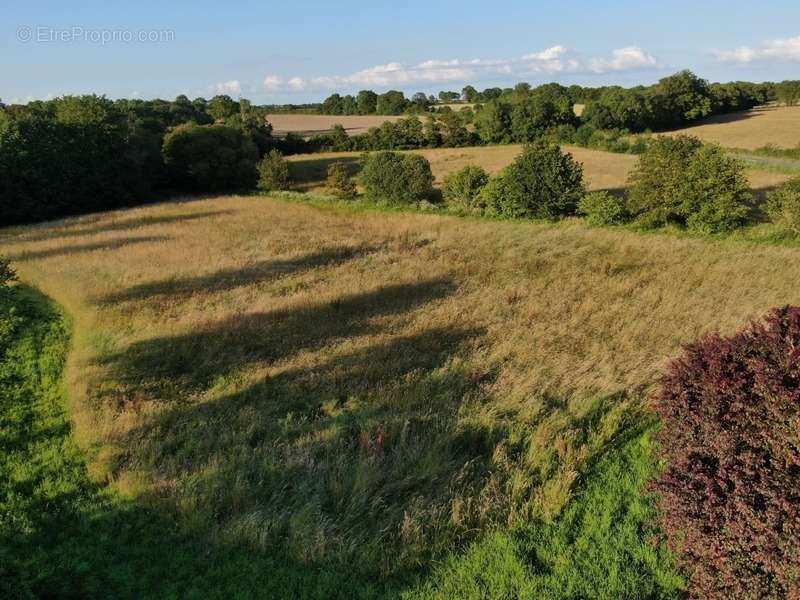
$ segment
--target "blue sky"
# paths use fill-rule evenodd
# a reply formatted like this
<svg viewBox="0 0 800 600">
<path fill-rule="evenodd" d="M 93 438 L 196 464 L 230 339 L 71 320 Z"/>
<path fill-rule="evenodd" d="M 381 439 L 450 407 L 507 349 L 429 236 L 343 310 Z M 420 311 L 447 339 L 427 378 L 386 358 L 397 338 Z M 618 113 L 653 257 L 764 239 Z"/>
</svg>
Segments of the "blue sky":
<svg viewBox="0 0 800 600">
<path fill-rule="evenodd" d="M 5 102 L 91 92 L 117 97 L 172 98 L 179 94 L 210 97 L 219 91 L 261 102 L 280 103 L 319 100 L 333 92 L 348 93 L 363 89 L 437 92 L 443 89 L 460 90 L 467 82 L 480 89 L 526 81 L 535 84 L 550 81 L 591 85 L 648 83 L 685 67 L 712 81 L 800 79 L 800 2 L 796 0 L 745 1 L 683 0 L 655 3 L 638 1 L 500 2 L 461 0 L 453 2 L 405 0 L 394 2 L 344 0 L 280 2 L 108 1 L 4 3 L 0 10 L 0 96 Z"/>
</svg>

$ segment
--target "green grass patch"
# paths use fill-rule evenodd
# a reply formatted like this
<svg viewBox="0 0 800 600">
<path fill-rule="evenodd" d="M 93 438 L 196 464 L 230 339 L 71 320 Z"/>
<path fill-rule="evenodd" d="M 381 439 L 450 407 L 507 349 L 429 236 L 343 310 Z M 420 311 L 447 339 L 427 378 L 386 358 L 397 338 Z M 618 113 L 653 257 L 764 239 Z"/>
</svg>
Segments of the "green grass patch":
<svg viewBox="0 0 800 600">
<path fill-rule="evenodd" d="M 0 365 L 0 405 L 3 425 L 0 449 L 0 596 L 11 598 L 59 597 L 174 598 L 431 598 L 669 598 L 681 595 L 683 586 L 670 557 L 651 528 L 656 515 L 645 484 L 654 471 L 653 443 L 642 422 L 631 422 L 605 444 L 571 502 L 553 519 L 538 518 L 523 527 L 489 533 L 464 551 L 447 558 L 426 577 L 424 569 L 400 579 L 369 579 L 310 564 L 301 564 L 248 548 L 190 538 L 166 515 L 121 498 L 112 488 L 90 480 L 82 451 L 74 441 L 65 408 L 61 376 L 69 343 L 69 322 L 56 307 L 31 290 L 23 289 L 14 297 L 22 321 L 15 340 Z"/>
<path fill-rule="evenodd" d="M 372 582 L 322 568 L 297 564 L 250 549 L 208 544 L 179 533 L 175 522 L 165 515 L 124 500 L 110 488 L 90 480 L 83 454 L 71 435 L 70 422 L 64 408 L 64 392 L 61 377 L 69 341 L 69 322 L 57 308 L 32 290 L 22 289 L 14 298 L 22 320 L 15 339 L 0 363 L 0 582 L 1 598 L 250 598 L 376 598 L 390 596 L 391 582 Z"/>
<path fill-rule="evenodd" d="M 553 522 L 540 521 L 514 531 L 495 531 L 473 545 L 462 555 L 445 562 L 422 591 L 409 597 L 428 600 L 449 598 L 472 599 L 604 599 L 679 598 L 684 596 L 685 585 L 655 527 L 657 516 L 651 495 L 647 491 L 647 483 L 655 470 L 654 445 L 649 430 L 631 439 L 599 460 L 581 492 Z"/>
</svg>

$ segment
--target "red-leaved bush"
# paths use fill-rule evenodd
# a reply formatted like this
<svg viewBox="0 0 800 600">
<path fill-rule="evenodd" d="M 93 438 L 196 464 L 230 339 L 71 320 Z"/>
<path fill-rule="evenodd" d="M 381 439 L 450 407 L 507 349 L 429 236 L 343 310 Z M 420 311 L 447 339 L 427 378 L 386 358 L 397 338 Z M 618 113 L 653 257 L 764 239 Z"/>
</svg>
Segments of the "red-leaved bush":
<svg viewBox="0 0 800 600">
<path fill-rule="evenodd" d="M 676 552 L 690 580 L 689 591 L 695 598 L 800 598 L 800 307 L 787 307 L 771 311 L 763 321 L 754 322 L 731 338 L 713 334 L 686 348 L 685 355 L 671 363 L 662 381 L 656 407 L 664 422 L 659 436 L 667 466 L 655 486 L 661 497 L 660 506 L 670 547 Z"/>
</svg>

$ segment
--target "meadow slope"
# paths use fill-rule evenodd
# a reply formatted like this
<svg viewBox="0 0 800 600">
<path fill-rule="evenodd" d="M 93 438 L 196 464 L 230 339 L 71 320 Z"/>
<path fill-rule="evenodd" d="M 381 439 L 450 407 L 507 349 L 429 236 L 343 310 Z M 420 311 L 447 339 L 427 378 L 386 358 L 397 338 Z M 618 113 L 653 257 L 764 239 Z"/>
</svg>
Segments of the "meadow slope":
<svg viewBox="0 0 800 600">
<path fill-rule="evenodd" d="M 750 150 L 769 145 L 785 148 L 800 148 L 800 106 L 765 106 L 746 111 L 711 117 L 689 127 L 673 132 L 695 136 L 706 142 L 715 143 L 725 147 L 746 149 Z"/>
<path fill-rule="evenodd" d="M 496 174 L 511 163 L 520 153 L 523 146 L 518 144 L 507 145 L 429 149 L 410 151 L 423 155 L 430 163 L 435 180 L 434 185 L 439 187 L 448 175 L 468 165 L 479 165 L 491 174 Z M 583 165 L 588 190 L 620 190 L 626 187 L 630 173 L 638 162 L 638 156 L 614 153 L 566 145 L 564 149 Z M 303 191 L 312 191 L 324 188 L 326 180 L 328 166 L 333 162 L 342 161 L 349 165 L 352 172 L 357 172 L 360 152 L 330 152 L 288 156 L 297 188 Z M 749 169 L 747 173 L 753 189 L 758 192 L 774 187 L 789 178 L 787 174 L 763 170 Z"/>
<path fill-rule="evenodd" d="M 589 228 L 577 220 L 548 224 L 479 221 L 429 215 L 357 212 L 256 197 L 232 197 L 157 205 L 0 233 L 0 253 L 10 257 L 23 278 L 66 307 L 75 321 L 75 346 L 66 375 L 78 440 L 89 453 L 90 471 L 95 480 L 112 482 L 123 495 L 177 518 L 185 530 L 216 543 L 261 548 L 278 547 L 300 563 L 358 564 L 363 573 L 396 574 L 425 565 L 496 530 L 514 531 L 537 520 L 547 523 L 570 508 L 570 501 L 598 468 L 620 483 L 608 458 L 652 427 L 643 402 L 666 360 L 706 331 L 732 331 L 773 306 L 799 302 L 800 249 Z M 541 567 L 545 555 L 520 567 L 520 582 Z M 480 549 L 465 558 L 480 573 Z M 469 567 L 447 563 L 453 574 Z M 490 537 L 490 549 L 508 542 Z"/>
</svg>

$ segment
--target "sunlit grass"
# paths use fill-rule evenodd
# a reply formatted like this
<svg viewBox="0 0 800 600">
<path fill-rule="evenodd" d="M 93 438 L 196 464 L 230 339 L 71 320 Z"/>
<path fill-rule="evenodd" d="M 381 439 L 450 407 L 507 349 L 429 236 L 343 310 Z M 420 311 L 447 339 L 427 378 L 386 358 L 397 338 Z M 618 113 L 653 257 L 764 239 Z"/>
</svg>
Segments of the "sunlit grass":
<svg viewBox="0 0 800 600">
<path fill-rule="evenodd" d="M 648 420 L 642 404 L 665 361 L 705 331 L 733 329 L 772 306 L 797 302 L 798 248 L 642 233 L 621 229 L 590 229 L 577 219 L 559 224 L 498 222 L 307 205 L 259 197 L 232 197 L 154 206 L 3 232 L 0 253 L 11 256 L 22 277 L 64 305 L 75 321 L 75 346 L 67 371 L 70 408 L 81 447 L 89 452 L 89 471 L 95 481 L 106 482 L 137 504 L 156 511 L 213 545 L 281 551 L 298 564 L 338 565 L 374 576 L 415 572 L 498 531 L 510 534 L 565 518 L 617 440 Z"/>
</svg>

